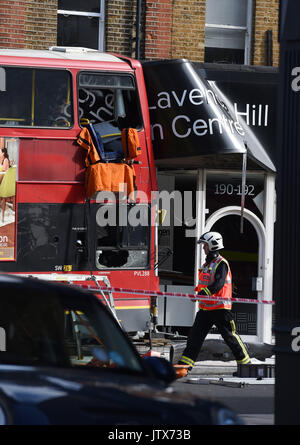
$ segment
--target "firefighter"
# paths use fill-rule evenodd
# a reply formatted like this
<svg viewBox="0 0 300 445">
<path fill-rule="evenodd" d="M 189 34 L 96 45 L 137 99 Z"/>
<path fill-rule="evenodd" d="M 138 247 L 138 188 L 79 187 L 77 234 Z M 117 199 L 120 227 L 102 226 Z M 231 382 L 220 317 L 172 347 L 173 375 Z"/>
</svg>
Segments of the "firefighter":
<svg viewBox="0 0 300 445">
<path fill-rule="evenodd" d="M 200 238 L 198 243 L 204 243 L 204 251 L 206 255 L 206 260 L 203 266 L 199 270 L 199 280 L 198 285 L 195 290 L 201 295 L 222 297 L 225 301 L 209 300 L 199 300 L 199 310 L 197 314 L 193 325 L 189 334 L 186 347 L 178 364 L 188 366 L 188 370 L 192 369 L 199 353 L 206 336 L 213 325 L 217 327 L 224 340 L 231 350 L 238 364 L 245 364 L 250 363 L 250 358 L 245 346 L 237 332 L 231 311 L 232 285 L 232 280 L 231 271 L 228 262 L 219 254 L 219 250 L 224 248 L 221 234 L 217 232 L 206 232 Z"/>
</svg>

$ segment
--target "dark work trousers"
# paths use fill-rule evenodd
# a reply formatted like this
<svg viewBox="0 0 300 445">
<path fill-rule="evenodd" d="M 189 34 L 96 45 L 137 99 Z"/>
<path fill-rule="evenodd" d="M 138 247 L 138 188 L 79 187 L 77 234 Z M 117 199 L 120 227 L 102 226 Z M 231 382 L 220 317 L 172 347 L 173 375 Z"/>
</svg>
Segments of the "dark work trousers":
<svg viewBox="0 0 300 445">
<path fill-rule="evenodd" d="M 226 309 L 210 310 L 205 311 L 200 309 L 197 314 L 193 325 L 189 334 L 186 347 L 179 362 L 193 366 L 201 349 L 203 343 L 210 329 L 211 329 L 214 324 L 218 329 L 225 342 L 231 350 L 238 364 L 239 363 L 244 364 L 250 361 L 250 359 L 246 347 L 237 333 L 235 325 L 231 311 Z"/>
</svg>

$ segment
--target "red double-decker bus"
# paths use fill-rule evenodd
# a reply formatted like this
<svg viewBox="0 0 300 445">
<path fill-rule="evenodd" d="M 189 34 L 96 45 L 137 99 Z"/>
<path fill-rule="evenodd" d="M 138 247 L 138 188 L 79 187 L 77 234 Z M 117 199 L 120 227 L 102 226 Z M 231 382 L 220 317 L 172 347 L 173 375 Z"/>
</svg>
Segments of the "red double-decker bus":
<svg viewBox="0 0 300 445">
<path fill-rule="evenodd" d="M 155 272 L 156 252 L 156 238 L 151 205 L 151 192 L 157 190 L 156 175 L 151 140 L 147 99 L 141 65 L 138 61 L 83 48 L 67 48 L 55 47 L 45 51 L 29 50 L 0 49 L 0 197 L 2 201 L 0 220 L 0 269 L 4 272 L 32 275 L 43 278 L 77 282 L 94 277 L 98 283 L 111 287 L 158 290 L 158 278 Z M 145 330 L 149 321 L 150 299 L 146 296 L 119 294 L 113 294 L 117 316 L 127 331 Z M 89 159 L 87 148 L 79 144 L 79 137 L 84 138 L 83 129 L 90 129 L 89 124 L 102 135 L 104 154 L 117 154 L 116 158 L 109 157 L 93 162 Z M 137 163 L 127 162 L 120 158 L 121 133 L 126 127 L 138 130 L 141 151 Z M 125 223 L 130 215 L 135 217 L 136 224 Z"/>
</svg>

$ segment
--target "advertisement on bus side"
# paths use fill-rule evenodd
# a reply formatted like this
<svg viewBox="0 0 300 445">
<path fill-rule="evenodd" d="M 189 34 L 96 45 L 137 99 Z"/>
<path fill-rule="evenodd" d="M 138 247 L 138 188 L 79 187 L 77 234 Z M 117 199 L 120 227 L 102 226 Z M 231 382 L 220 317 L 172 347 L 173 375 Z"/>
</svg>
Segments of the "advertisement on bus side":
<svg viewBox="0 0 300 445">
<path fill-rule="evenodd" d="M 18 138 L 12 138 L 0 137 L 0 198 L 1 202 L 0 223 L 0 261 L 6 261 L 15 260 L 15 236 L 16 214 L 16 184 L 18 165 L 19 142 Z"/>
</svg>

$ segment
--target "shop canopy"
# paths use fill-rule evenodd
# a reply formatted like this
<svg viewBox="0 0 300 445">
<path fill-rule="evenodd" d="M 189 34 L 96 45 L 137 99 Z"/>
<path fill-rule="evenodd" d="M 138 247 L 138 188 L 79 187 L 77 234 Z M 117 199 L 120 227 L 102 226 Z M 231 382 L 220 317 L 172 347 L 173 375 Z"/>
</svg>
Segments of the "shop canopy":
<svg viewBox="0 0 300 445">
<path fill-rule="evenodd" d="M 225 69 L 214 65 L 192 63 L 184 59 L 143 62 L 143 67 L 149 106 L 155 160 L 158 167 L 164 169 L 185 168 L 236 169 L 245 168 L 244 163 L 247 156 L 247 169 L 261 169 L 272 172 L 276 171 L 271 153 L 274 148 L 274 135 L 276 131 L 276 96 L 277 86 L 273 76 L 268 88 L 264 83 L 268 84 L 263 72 L 251 72 L 248 84 L 237 68 L 230 70 L 228 65 Z"/>
</svg>

